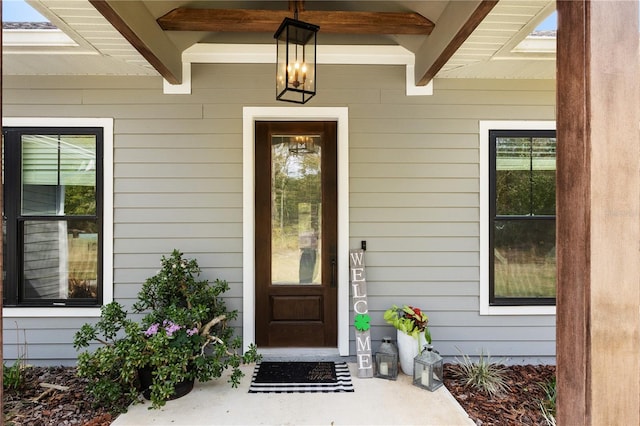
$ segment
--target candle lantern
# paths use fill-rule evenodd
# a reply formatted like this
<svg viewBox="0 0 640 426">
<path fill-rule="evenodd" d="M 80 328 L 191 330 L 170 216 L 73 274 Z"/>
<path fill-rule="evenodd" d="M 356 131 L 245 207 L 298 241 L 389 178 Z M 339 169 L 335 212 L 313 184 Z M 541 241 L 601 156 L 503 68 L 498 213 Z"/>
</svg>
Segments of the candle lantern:
<svg viewBox="0 0 640 426">
<path fill-rule="evenodd" d="M 375 355 L 375 359 L 376 373 L 375 377 L 392 380 L 396 380 L 398 372 L 398 349 L 392 342 L 390 337 L 384 337 L 379 349 Z"/>
<path fill-rule="evenodd" d="M 319 30 L 318 26 L 297 20 L 297 9 L 295 19 L 285 18 L 273 37 L 277 40 L 276 98 L 277 100 L 304 104 L 316 94 L 316 59 L 316 35 Z"/>
<path fill-rule="evenodd" d="M 443 385 L 443 358 L 435 351 L 434 351 L 431 345 L 425 345 L 424 350 L 414 358 L 414 373 L 413 384 L 419 387 L 433 391 Z"/>
</svg>

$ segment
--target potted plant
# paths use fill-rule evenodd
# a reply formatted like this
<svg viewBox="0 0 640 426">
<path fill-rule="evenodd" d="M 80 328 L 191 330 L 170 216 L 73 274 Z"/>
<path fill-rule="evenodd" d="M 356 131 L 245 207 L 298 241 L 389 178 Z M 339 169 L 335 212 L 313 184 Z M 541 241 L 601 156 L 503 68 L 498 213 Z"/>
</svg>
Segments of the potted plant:
<svg viewBox="0 0 640 426">
<path fill-rule="evenodd" d="M 260 359 L 254 345 L 242 356 L 236 352 L 241 346 L 241 338 L 233 338 L 233 331 L 227 323 L 237 317 L 237 311 L 228 311 L 220 295 L 229 289 L 227 281 L 217 280 L 212 284 L 205 280 L 199 280 L 200 269 L 195 259 L 184 259 L 181 252 L 175 249 L 169 257 L 162 256 L 162 267 L 158 273 L 145 281 L 133 307 L 133 313 L 143 315 L 140 323 L 132 320 L 120 303 L 113 302 L 103 307 L 97 324 L 85 324 L 76 334 L 74 341 L 75 349 L 88 348 L 93 340 L 103 344 L 93 352 L 84 351 L 78 357 L 78 374 L 89 379 L 89 390 L 99 403 L 124 409 L 142 391 L 155 408 L 162 406 L 167 400 L 182 396 L 191 390 L 194 380 L 206 381 L 219 377 L 229 366 L 232 370 L 229 382 L 236 388 L 243 374 L 239 367 L 243 363 L 254 362 Z"/>
<path fill-rule="evenodd" d="M 408 375 L 413 376 L 413 360 L 422 350 L 423 344 L 427 343 L 431 344 L 431 336 L 427 326 L 428 322 L 428 316 L 419 308 L 407 305 L 400 307 L 393 305 L 390 309 L 386 310 L 383 317 L 386 322 L 394 326 L 397 331 L 397 340 L 400 365 L 403 372 Z"/>
</svg>

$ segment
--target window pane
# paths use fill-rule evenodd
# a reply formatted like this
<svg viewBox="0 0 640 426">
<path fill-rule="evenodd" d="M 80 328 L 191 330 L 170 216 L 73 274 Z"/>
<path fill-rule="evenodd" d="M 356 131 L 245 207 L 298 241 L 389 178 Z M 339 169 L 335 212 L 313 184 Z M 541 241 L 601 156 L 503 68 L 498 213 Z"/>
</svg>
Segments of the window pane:
<svg viewBox="0 0 640 426">
<path fill-rule="evenodd" d="M 96 215 L 96 135 L 22 135 L 22 198 L 21 215 Z"/>
<path fill-rule="evenodd" d="M 535 215 L 555 215 L 556 187 L 556 138 L 532 138 L 532 213 Z"/>
<path fill-rule="evenodd" d="M 59 299 L 92 298 L 97 300 L 98 264 L 98 232 L 97 221 L 79 220 L 63 220 L 59 221 L 25 221 L 23 225 L 23 250 L 24 256 L 22 297 L 28 299 Z"/>
<path fill-rule="evenodd" d="M 556 138 L 537 138 L 523 137 L 519 138 L 499 137 L 496 140 L 496 215 L 555 215 L 555 194 Z"/>
<path fill-rule="evenodd" d="M 524 171 L 520 170 L 498 170 L 496 173 L 496 215 L 529 215 L 530 211 L 530 174 L 529 170 Z"/>
<path fill-rule="evenodd" d="M 84 186 L 95 187 L 96 183 L 96 135 L 60 135 L 60 184 L 70 186 Z"/>
<path fill-rule="evenodd" d="M 494 234 L 494 297 L 499 298 L 522 297 L 537 298 L 543 297 L 548 298 L 555 298 L 556 268 L 555 229 L 555 220 L 528 220 L 496 220 Z"/>
<path fill-rule="evenodd" d="M 321 152 L 319 136 L 303 135 L 299 136 L 274 136 L 272 143 L 272 279 L 273 285 L 284 284 L 321 284 L 321 203 L 322 197 L 320 176 Z"/>
<path fill-rule="evenodd" d="M 79 186 L 64 186 L 64 215 L 69 216 L 75 216 L 83 215 L 96 216 L 96 186 Z"/>
<path fill-rule="evenodd" d="M 496 142 L 496 215 L 528 215 L 531 211 L 531 138 L 515 138 L 497 137 Z"/>
<path fill-rule="evenodd" d="M 63 208 L 62 202 L 63 198 L 61 192 L 62 188 L 58 186 L 46 185 L 23 185 L 22 190 L 22 214 L 31 216 L 36 215 L 55 215 L 62 214 Z"/>
<path fill-rule="evenodd" d="M 58 171 L 58 135 L 22 135 L 22 181 L 23 185 L 51 185 L 55 186 L 59 184 Z"/>
</svg>

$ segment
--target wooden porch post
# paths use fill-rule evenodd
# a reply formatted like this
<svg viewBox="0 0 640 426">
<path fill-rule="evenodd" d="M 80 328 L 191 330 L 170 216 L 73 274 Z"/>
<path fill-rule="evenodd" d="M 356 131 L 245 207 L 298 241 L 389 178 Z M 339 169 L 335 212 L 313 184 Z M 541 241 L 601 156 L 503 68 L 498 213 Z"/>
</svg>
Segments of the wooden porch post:
<svg viewBox="0 0 640 426">
<path fill-rule="evenodd" d="M 3 316 L 2 312 L 3 308 L 3 257 L 3 233 L 0 231 L 0 366 L 2 366 L 4 361 L 3 348 Z M 2 31 L 0 31 L 0 120 L 3 117 L 2 110 L 3 112 L 2 105 L 3 104 L 2 93 L 3 86 L 2 81 L 3 80 L 2 75 L 3 66 L 2 61 L 3 54 L 2 45 L 3 40 L 2 35 Z M 0 413 L 4 412 L 3 411 L 3 374 L 0 374 Z M 3 200 L 3 184 L 0 184 L 0 210 L 4 215 Z M 2 22 L 2 0 L 0 0 L 0 22 Z M 1 160 L 0 163 L 0 176 L 3 176 L 3 165 Z M 3 138 L 0 138 L 0 148 L 2 148 Z M 2 129 L 2 122 L 0 121 L 0 132 Z"/>
<path fill-rule="evenodd" d="M 557 246 L 558 276 L 557 299 L 557 421 L 559 425 L 640 425 L 640 130 L 640 110 L 638 32 L 638 1 L 573 0 L 558 1 L 557 88 Z"/>
</svg>

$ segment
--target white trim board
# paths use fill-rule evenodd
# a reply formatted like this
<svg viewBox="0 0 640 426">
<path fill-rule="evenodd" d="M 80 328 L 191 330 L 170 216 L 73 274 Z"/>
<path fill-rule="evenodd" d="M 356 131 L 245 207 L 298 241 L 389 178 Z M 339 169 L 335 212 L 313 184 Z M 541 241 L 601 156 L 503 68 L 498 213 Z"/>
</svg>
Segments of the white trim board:
<svg viewBox="0 0 640 426">
<path fill-rule="evenodd" d="M 406 96 L 412 96 L 433 95 L 433 81 L 424 86 L 416 86 L 414 73 L 415 57 L 413 53 L 401 46 L 353 45 L 318 45 L 316 53 L 316 60 L 318 64 L 358 65 L 373 65 L 377 64 L 390 65 L 406 65 Z M 227 44 L 197 43 L 187 49 L 182 53 L 183 71 L 183 83 L 178 85 L 171 85 L 164 79 L 164 94 L 191 94 L 191 63 L 275 63 L 276 53 L 276 44 Z"/>
<path fill-rule="evenodd" d="M 250 345 L 255 343 L 255 241 L 255 208 L 254 204 L 255 178 L 254 132 L 256 120 L 285 121 L 305 120 L 330 121 L 335 120 L 337 124 L 338 164 L 338 259 L 342 259 L 338 263 L 338 348 L 339 356 L 349 356 L 349 174 L 348 107 L 244 107 L 243 112 L 243 309 L 242 313 L 243 323 L 243 351 L 247 351 Z"/>
</svg>

